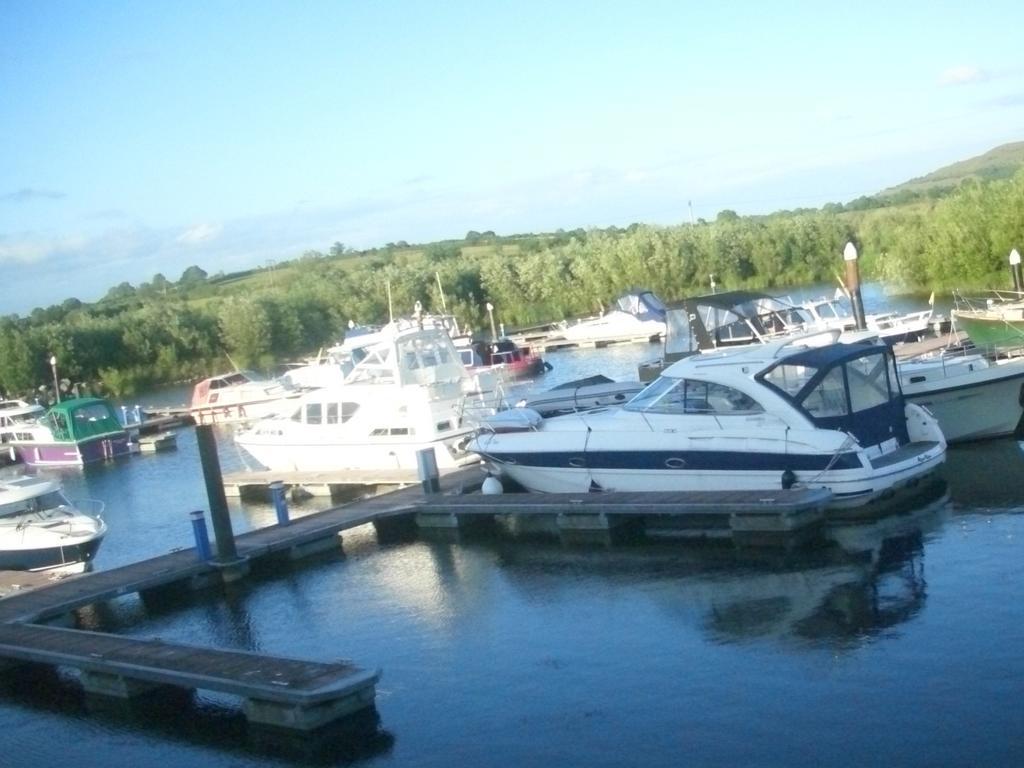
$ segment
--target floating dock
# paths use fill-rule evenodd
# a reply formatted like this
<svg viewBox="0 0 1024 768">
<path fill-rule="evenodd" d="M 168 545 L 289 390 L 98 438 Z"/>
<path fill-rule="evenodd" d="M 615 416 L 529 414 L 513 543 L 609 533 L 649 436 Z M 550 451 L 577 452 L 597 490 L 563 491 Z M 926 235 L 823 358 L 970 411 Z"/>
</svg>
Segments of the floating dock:
<svg viewBox="0 0 1024 768">
<path fill-rule="evenodd" d="M 425 480 L 417 485 L 289 520 L 285 511 L 283 522 L 239 535 L 232 540 L 234 556 L 227 562 L 199 557 L 200 548 L 181 550 L 123 567 L 55 580 L 36 574 L 0 574 L 6 595 L 0 602 L 0 657 L 12 664 L 30 662 L 78 668 L 84 690 L 93 695 L 131 699 L 164 687 L 212 690 L 239 696 L 251 725 L 272 730 L 306 734 L 373 706 L 380 669 L 363 669 L 347 661 L 314 661 L 165 642 L 158 638 L 137 638 L 45 625 L 66 618 L 74 609 L 131 594 L 157 596 L 241 579 L 260 561 L 293 560 L 341 547 L 341 532 L 372 523 L 380 536 L 405 535 L 411 530 L 452 531 L 483 521 L 512 522 L 527 533 L 554 532 L 569 542 L 598 540 L 622 528 L 691 537 L 731 538 L 737 545 L 776 545 L 805 540 L 821 529 L 830 492 L 821 490 L 789 490 L 725 493 L 617 493 L 484 495 L 478 492 L 485 475 L 475 466 Z"/>
<path fill-rule="evenodd" d="M 331 498 L 343 498 L 355 491 L 383 488 L 400 488 L 419 483 L 419 477 L 416 469 L 400 470 L 363 470 L 340 469 L 329 471 L 293 471 L 247 470 L 225 473 L 222 480 L 227 497 L 247 499 L 268 499 L 270 495 L 269 486 L 274 482 L 281 482 L 293 499 L 311 496 Z"/>
<path fill-rule="evenodd" d="M 601 541 L 603 536 L 624 529 L 644 535 L 707 539 L 731 539 L 736 545 L 765 546 L 790 546 L 802 543 L 819 533 L 825 518 L 825 507 L 831 498 L 831 492 L 823 489 L 782 489 L 762 492 L 612 492 L 569 494 L 512 493 L 497 495 L 476 494 L 453 496 L 432 495 L 414 502 L 417 526 L 423 528 L 458 528 L 476 518 L 504 518 L 512 530 L 537 533 L 556 533 L 565 541 Z"/>
</svg>

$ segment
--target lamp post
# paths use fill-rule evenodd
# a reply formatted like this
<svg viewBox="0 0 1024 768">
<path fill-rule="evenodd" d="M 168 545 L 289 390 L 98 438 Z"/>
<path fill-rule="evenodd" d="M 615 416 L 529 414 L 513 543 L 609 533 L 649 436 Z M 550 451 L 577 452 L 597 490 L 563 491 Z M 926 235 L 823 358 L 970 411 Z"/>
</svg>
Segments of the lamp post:
<svg viewBox="0 0 1024 768">
<path fill-rule="evenodd" d="M 1021 256 L 1015 247 L 1009 254 L 1009 260 L 1014 286 L 1014 290 L 1020 294 L 1024 290 L 1024 279 L 1022 279 Z"/>
<path fill-rule="evenodd" d="M 497 341 L 497 336 L 493 314 L 494 307 L 492 303 L 486 302 L 486 307 L 489 317 L 492 333 L 492 341 Z"/>
<path fill-rule="evenodd" d="M 858 262 L 858 251 L 852 242 L 848 242 L 845 247 L 843 253 L 846 269 L 846 287 L 849 292 L 857 330 L 866 330 L 866 322 L 860 286 L 860 280 Z"/>
<path fill-rule="evenodd" d="M 52 370 L 55 389 L 55 394 L 57 403 L 61 402 L 59 383 L 57 371 L 57 359 L 55 355 L 51 355 L 49 362 Z"/>
</svg>

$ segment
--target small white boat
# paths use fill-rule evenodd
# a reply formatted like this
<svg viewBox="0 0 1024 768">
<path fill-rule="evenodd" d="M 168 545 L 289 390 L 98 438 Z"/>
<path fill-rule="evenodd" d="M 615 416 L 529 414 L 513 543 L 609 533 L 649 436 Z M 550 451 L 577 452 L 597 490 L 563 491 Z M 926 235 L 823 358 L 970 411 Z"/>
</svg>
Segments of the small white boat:
<svg viewBox="0 0 1024 768">
<path fill-rule="evenodd" d="M 99 515 L 102 505 L 92 502 L 97 508 L 96 514 L 88 514 L 68 501 L 57 482 L 36 477 L 20 476 L 10 479 L 0 480 L 0 570 L 51 571 L 65 573 L 83 572 L 89 567 L 107 530 L 106 524 Z"/>
<path fill-rule="evenodd" d="M 370 347 L 341 384 L 310 391 L 294 402 L 286 415 L 262 420 L 235 435 L 235 443 L 267 469 L 303 471 L 342 469 L 380 470 L 417 469 L 417 451 L 433 447 L 438 468 L 452 468 L 480 460 L 464 449 L 481 416 L 493 414 L 500 396 L 490 375 L 471 375 L 464 367 L 449 335 L 443 328 L 398 320 L 386 327 L 387 340 Z"/>
<path fill-rule="evenodd" d="M 600 407 L 624 404 L 643 389 L 645 384 L 638 382 L 617 382 L 602 375 L 597 375 L 557 385 L 548 390 L 532 394 L 517 403 L 517 407 L 534 410 L 544 417 L 589 410 Z M 502 416 L 498 413 L 496 419 Z"/>
<path fill-rule="evenodd" d="M 573 343 L 596 343 L 634 341 L 654 341 L 660 339 L 665 331 L 665 305 L 652 291 L 630 291 L 617 298 L 613 308 L 599 316 L 579 320 L 565 324 L 553 334 Z"/>
<path fill-rule="evenodd" d="M 891 348 L 881 343 L 808 346 L 796 339 L 691 355 L 666 369 L 663 374 L 624 406 L 536 420 L 518 430 L 481 431 L 469 447 L 483 456 L 493 471 L 532 491 L 577 493 L 592 491 L 758 491 L 796 486 L 830 489 L 832 507 L 858 507 L 931 474 L 945 461 L 946 442 L 936 420 L 923 408 L 903 401 Z"/>
<path fill-rule="evenodd" d="M 197 424 L 229 423 L 250 421 L 289 410 L 302 392 L 280 381 L 264 379 L 249 371 L 236 371 L 203 379 L 194 386 L 190 404 L 189 411 Z"/>
<path fill-rule="evenodd" d="M 866 330 L 875 334 L 881 340 L 889 344 L 917 340 L 932 333 L 933 305 L 929 304 L 929 309 L 906 313 L 891 312 L 866 314 L 865 319 Z M 824 297 L 802 302 L 798 306 L 807 316 L 803 327 L 808 331 L 838 329 L 842 331 L 856 331 L 856 319 L 848 308 L 843 304 L 838 296 L 831 298 Z"/>
<path fill-rule="evenodd" d="M 899 361 L 898 368 L 902 389 L 907 400 L 927 408 L 937 419 L 948 442 L 962 442 L 1006 436 L 1014 433 L 1024 416 L 1024 357 L 999 358 L 969 351 L 911 358 Z"/>
</svg>

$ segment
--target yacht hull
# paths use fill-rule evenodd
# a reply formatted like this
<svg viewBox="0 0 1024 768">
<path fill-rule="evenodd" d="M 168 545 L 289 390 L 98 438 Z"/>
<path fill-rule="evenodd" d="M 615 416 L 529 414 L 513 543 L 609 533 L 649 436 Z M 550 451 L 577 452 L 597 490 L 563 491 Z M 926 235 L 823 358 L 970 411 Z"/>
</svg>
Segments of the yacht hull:
<svg viewBox="0 0 1024 768">
<path fill-rule="evenodd" d="M 88 568 L 101 544 L 101 535 L 90 539 L 61 545 L 24 549 L 0 549 L 0 570 L 36 571 L 51 570 L 67 573 L 83 572 Z"/>
<path fill-rule="evenodd" d="M 1017 360 L 939 379 L 927 379 L 903 384 L 904 395 L 908 401 L 927 408 L 938 421 L 947 442 L 963 442 L 993 438 L 1013 434 L 1024 413 L 1022 402 L 1024 394 L 1024 360 Z M 901 371 L 913 380 L 910 367 L 904 365 Z"/>
<path fill-rule="evenodd" d="M 276 440 L 261 440 L 259 435 L 244 437 L 236 436 L 236 443 L 267 469 L 286 471 L 328 471 L 342 469 L 381 470 L 417 470 L 417 452 L 426 448 L 434 448 L 438 468 L 451 469 L 480 461 L 478 456 L 466 451 L 464 445 L 470 433 L 432 441 L 417 441 L 380 439 L 372 442 L 332 441 L 328 439 L 314 444 L 307 440 L 291 442 L 284 438 Z"/>
<path fill-rule="evenodd" d="M 12 446 L 23 463 L 30 466 L 77 466 L 130 455 L 137 450 L 137 445 L 127 433 L 117 436 L 110 436 L 79 442 L 25 442 L 13 443 Z"/>
<path fill-rule="evenodd" d="M 669 455 L 658 452 L 622 452 L 615 456 L 587 456 L 588 466 L 571 466 L 575 456 L 552 454 L 536 455 L 510 452 L 484 455 L 501 476 L 509 478 L 530 491 L 550 493 L 584 493 L 594 491 L 642 492 L 647 491 L 769 491 L 783 487 L 783 473 L 793 471 L 796 485 L 813 488 L 827 488 L 834 494 L 830 506 L 838 508 L 865 504 L 882 495 L 917 481 L 938 469 L 944 461 L 945 447 L 937 443 L 919 444 L 920 450 L 881 471 L 873 467 L 851 466 L 857 454 L 843 454 L 838 462 L 849 467 L 827 469 L 832 456 L 775 453 L 753 454 L 721 452 L 714 456 L 705 453 L 675 452 Z M 810 468 L 792 470 L 801 464 Z M 669 461 L 677 466 L 665 466 Z"/>
</svg>

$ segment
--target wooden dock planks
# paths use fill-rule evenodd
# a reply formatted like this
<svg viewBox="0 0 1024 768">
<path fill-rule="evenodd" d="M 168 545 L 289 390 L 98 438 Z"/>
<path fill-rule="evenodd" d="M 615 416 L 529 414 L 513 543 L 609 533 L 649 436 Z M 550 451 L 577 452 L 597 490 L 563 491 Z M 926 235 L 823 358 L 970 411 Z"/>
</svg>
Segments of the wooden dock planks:
<svg viewBox="0 0 1024 768">
<path fill-rule="evenodd" d="M 381 672 L 361 670 L 348 662 L 318 662 L 239 651 L 220 650 L 177 643 L 166 643 L 158 639 L 141 639 L 88 631 L 24 624 L 0 624 L 0 651 L 6 656 L 24 661 L 66 666 L 179 687 L 212 690 L 248 698 L 293 705 L 313 705 L 359 690 L 378 681 Z"/>
<path fill-rule="evenodd" d="M 197 560 L 196 550 L 190 548 L 114 569 L 95 572 L 16 592 L 0 601 L 0 656 L 17 660 L 78 667 L 88 691 L 130 697 L 157 685 L 208 689 L 244 697 L 246 715 L 255 724 L 307 732 L 373 704 L 380 670 L 363 670 L 343 661 L 317 662 L 240 651 L 206 648 L 164 641 L 29 624 L 58 616 L 85 605 L 216 573 L 224 564 Z M 330 537 L 355 527 L 396 517 L 412 518 L 515 515 L 559 518 L 559 527 L 569 533 L 584 533 L 607 526 L 609 518 L 660 518 L 699 528 L 706 520 L 719 528 L 731 528 L 734 536 L 801 530 L 820 522 L 830 492 L 801 489 L 726 493 L 673 492 L 485 495 L 475 493 L 484 477 L 477 465 L 441 476 L 441 493 L 425 496 L 420 484 L 236 536 L 236 551 L 241 558 L 256 559 Z"/>
</svg>

